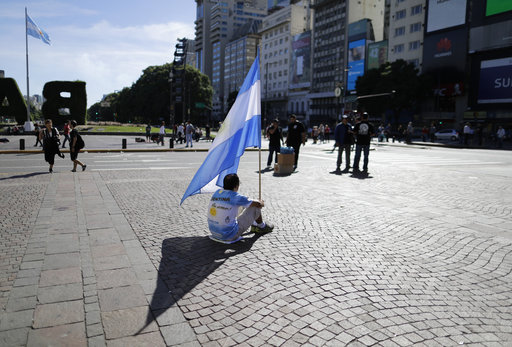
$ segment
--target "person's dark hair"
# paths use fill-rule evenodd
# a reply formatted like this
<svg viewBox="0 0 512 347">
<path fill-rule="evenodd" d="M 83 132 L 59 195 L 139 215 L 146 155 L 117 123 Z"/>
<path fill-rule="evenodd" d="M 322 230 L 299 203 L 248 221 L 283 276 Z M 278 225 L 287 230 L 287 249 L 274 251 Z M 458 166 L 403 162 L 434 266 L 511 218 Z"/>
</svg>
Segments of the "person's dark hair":
<svg viewBox="0 0 512 347">
<path fill-rule="evenodd" d="M 234 190 L 240 183 L 239 176 L 238 178 L 237 174 L 229 174 L 224 177 L 223 184 L 224 189 L 229 190 Z"/>
<path fill-rule="evenodd" d="M 45 124 L 51 123 L 53 121 L 50 119 L 46 119 L 45 122 Z"/>
<path fill-rule="evenodd" d="M 366 120 L 367 118 L 368 120 L 368 113 L 364 112 L 362 115 L 362 119 Z"/>
<path fill-rule="evenodd" d="M 77 122 L 75 120 L 71 120 L 70 123 L 73 128 L 75 128 L 77 126 Z"/>
</svg>

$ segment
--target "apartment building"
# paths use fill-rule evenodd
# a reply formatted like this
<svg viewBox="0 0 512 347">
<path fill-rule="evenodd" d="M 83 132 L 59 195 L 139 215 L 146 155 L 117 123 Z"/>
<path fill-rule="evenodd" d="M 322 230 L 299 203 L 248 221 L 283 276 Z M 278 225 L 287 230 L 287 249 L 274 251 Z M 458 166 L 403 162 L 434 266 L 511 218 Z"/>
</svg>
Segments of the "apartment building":
<svg viewBox="0 0 512 347">
<path fill-rule="evenodd" d="M 391 62 L 401 59 L 414 64 L 420 71 L 422 67 L 423 47 L 426 0 L 391 0 L 390 7 L 389 40 L 388 60 Z"/>
<path fill-rule="evenodd" d="M 291 43 L 294 36 L 310 30 L 308 26 L 310 22 L 308 19 L 309 8 L 306 1 L 299 1 L 276 11 L 264 18 L 260 32 L 261 38 L 261 67 L 262 87 L 263 117 L 267 119 L 280 118 L 285 119 L 289 111 L 288 96 L 290 76 L 289 75 L 291 60 Z"/>
</svg>

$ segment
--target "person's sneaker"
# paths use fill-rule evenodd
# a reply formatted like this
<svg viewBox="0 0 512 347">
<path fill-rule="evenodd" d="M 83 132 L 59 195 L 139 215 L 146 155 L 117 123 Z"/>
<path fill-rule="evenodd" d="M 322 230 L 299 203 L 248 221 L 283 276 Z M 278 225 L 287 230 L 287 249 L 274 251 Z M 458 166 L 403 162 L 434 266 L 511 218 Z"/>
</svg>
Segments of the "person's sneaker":
<svg viewBox="0 0 512 347">
<path fill-rule="evenodd" d="M 88 165 L 83 165 L 82 167 L 82 171 L 85 171 L 87 166 Z"/>
<path fill-rule="evenodd" d="M 274 227 L 274 225 L 270 223 L 266 223 L 265 227 L 263 228 L 261 228 L 257 226 L 251 226 L 251 232 L 254 233 L 269 233 L 273 231 Z"/>
</svg>

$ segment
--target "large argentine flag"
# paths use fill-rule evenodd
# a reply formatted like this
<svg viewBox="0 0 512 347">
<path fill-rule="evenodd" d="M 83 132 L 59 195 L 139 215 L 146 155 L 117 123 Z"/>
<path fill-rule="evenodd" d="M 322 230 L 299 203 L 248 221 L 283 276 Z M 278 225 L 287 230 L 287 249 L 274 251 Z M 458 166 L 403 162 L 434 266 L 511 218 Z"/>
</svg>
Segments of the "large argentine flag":
<svg viewBox="0 0 512 347">
<path fill-rule="evenodd" d="M 196 194 L 215 191 L 218 187 L 222 187 L 224 177 L 228 174 L 237 172 L 239 161 L 246 147 L 261 147 L 261 102 L 260 87 L 259 54 L 255 60 L 243 84 L 233 105 L 223 123 L 208 152 L 207 157 L 196 173 L 188 187 L 182 199 L 180 205 L 188 196 Z"/>
<path fill-rule="evenodd" d="M 49 45 L 50 45 L 50 38 L 48 34 L 45 31 L 38 27 L 36 23 L 26 14 L 26 28 L 27 34 L 41 40 L 45 43 Z"/>
</svg>

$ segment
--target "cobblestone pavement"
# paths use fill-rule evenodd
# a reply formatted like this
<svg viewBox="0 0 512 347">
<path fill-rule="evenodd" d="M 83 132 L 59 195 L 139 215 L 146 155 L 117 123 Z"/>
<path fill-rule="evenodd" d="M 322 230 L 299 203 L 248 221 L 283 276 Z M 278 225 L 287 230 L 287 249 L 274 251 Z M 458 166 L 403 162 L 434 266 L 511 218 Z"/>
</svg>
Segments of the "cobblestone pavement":
<svg viewBox="0 0 512 347">
<path fill-rule="evenodd" d="M 435 170 L 418 172 L 412 169 L 377 166 L 368 179 L 355 179 L 349 175 L 331 175 L 332 162 L 319 162 L 287 177 L 274 177 L 267 173 L 263 175 L 264 214 L 277 225 L 275 232 L 256 239 L 248 237 L 241 245 L 227 246 L 214 244 L 208 240 L 205 219 L 208 196 L 192 196 L 181 207 L 177 206 L 194 170 L 152 172 L 150 176 L 139 172 L 129 173 L 103 172 L 102 176 L 168 288 L 202 345 L 375 345 L 401 345 L 424 344 L 444 346 L 462 344 L 505 345 L 512 342 L 512 242 L 512 204 L 510 179 L 505 177 L 479 177 L 478 184 L 467 183 L 467 172 Z M 239 171 L 242 181 L 241 192 L 257 196 L 257 176 L 247 163 Z"/>
<path fill-rule="evenodd" d="M 475 169 L 477 161 L 454 167 L 397 164 L 402 160 L 422 160 L 421 153 L 405 149 L 371 151 L 370 176 L 365 179 L 331 173 L 335 159 L 322 146 L 302 149 L 299 171 L 289 176 L 276 177 L 270 172 L 262 173 L 264 216 L 277 226 L 273 233 L 261 236 L 248 235 L 240 244 L 224 245 L 209 241 L 206 220 L 207 195 L 192 196 L 179 207 L 179 201 L 196 169 L 180 168 L 152 170 L 109 170 L 72 173 L 0 175 L 1 288 L 0 345 L 154 346 L 165 345 L 195 346 L 266 345 L 354 346 L 465 345 L 504 346 L 512 344 L 512 204 L 510 176 L 501 174 L 502 166 Z M 242 194 L 258 196 L 257 152 L 245 154 L 239 170 Z"/>
</svg>

